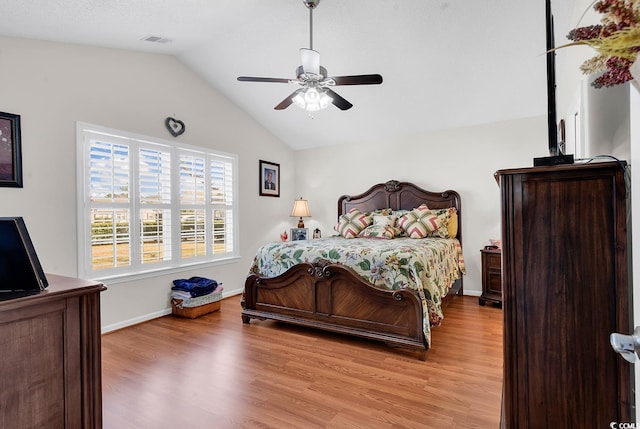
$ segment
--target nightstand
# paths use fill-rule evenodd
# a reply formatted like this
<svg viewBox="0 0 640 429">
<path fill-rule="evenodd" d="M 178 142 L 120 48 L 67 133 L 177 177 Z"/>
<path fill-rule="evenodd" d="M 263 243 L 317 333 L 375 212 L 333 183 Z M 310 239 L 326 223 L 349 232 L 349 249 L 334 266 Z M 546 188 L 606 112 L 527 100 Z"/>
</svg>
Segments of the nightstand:
<svg viewBox="0 0 640 429">
<path fill-rule="evenodd" d="M 483 306 L 487 301 L 492 302 L 501 306 L 502 304 L 501 266 L 501 251 L 498 249 L 482 249 L 481 252 L 482 274 L 482 293 L 478 303 Z"/>
</svg>

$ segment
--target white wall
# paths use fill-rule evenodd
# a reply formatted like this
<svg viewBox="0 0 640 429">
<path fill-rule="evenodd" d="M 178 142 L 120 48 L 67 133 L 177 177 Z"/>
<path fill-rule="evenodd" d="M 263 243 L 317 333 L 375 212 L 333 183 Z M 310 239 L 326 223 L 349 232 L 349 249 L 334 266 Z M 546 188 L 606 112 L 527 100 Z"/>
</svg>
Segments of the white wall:
<svg viewBox="0 0 640 429">
<path fill-rule="evenodd" d="M 295 177 L 297 193 L 308 200 L 313 217 L 304 222 L 309 229 L 320 228 L 324 236 L 334 234 L 333 228 L 337 219 L 337 198 L 344 194 L 356 194 L 366 191 L 369 187 L 392 179 L 413 182 L 428 190 L 435 191 L 456 190 L 461 196 L 463 249 L 467 270 L 464 286 L 466 294 L 481 295 L 480 249 L 492 238 L 501 238 L 500 221 L 501 212 L 499 188 L 493 176 L 494 172 L 500 169 L 533 166 L 533 157 L 548 156 L 546 115 L 539 117 L 409 136 L 394 141 L 375 141 L 363 145 L 326 147 L 295 152 L 296 173 Z"/>
<path fill-rule="evenodd" d="M 0 37 L 0 110 L 21 115 L 24 188 L 0 188 L 0 216 L 23 216 L 45 271 L 49 273 L 71 276 L 77 275 L 76 220 L 75 126 L 77 120 L 165 139 L 173 139 L 164 126 L 164 119 L 172 115 L 186 123 L 186 132 L 176 140 L 187 143 L 239 154 L 240 253 L 242 258 L 239 262 L 206 269 L 156 277 L 144 280 L 107 285 L 109 289 L 102 294 L 102 327 L 113 328 L 168 312 L 171 280 L 198 274 L 224 282 L 225 293 L 240 292 L 256 248 L 263 242 L 278 239 L 278 232 L 285 223 L 295 194 L 291 184 L 294 170 L 293 152 L 202 80 L 171 56 Z M 281 163 L 281 198 L 258 197 L 258 159 Z"/>
<path fill-rule="evenodd" d="M 573 117 L 576 112 L 580 115 L 580 130 L 582 150 L 578 149 L 575 153 L 582 157 L 590 157 L 606 154 L 625 160 L 630 159 L 629 114 L 629 91 L 628 84 L 605 88 L 594 88 L 590 84 L 598 75 L 584 75 L 579 69 L 583 62 L 597 55 L 597 50 L 587 46 L 572 46 L 556 50 L 557 87 L 556 91 L 557 107 L 557 120 L 565 119 L 568 129 L 573 128 Z M 555 28 L 556 47 L 570 42 L 566 37 L 570 30 L 577 27 L 599 24 L 602 16 L 593 10 L 593 0 L 574 0 L 569 19 Z M 568 134 L 574 134 L 569 130 Z"/>
<path fill-rule="evenodd" d="M 465 286 L 467 292 L 478 295 L 481 289 L 479 251 L 489 240 L 500 236 L 500 212 L 499 189 L 492 175 L 497 169 L 531 166 L 533 156 L 547 156 L 546 116 L 403 137 L 392 141 L 380 140 L 357 146 L 337 146 L 293 152 L 172 56 L 158 55 L 10 38 L 0 38 L 1 90 L 0 110 L 22 115 L 24 189 L 0 188 L 0 216 L 24 216 L 46 272 L 71 276 L 77 275 L 76 225 L 75 122 L 82 121 L 165 139 L 172 139 L 164 127 L 164 118 L 173 116 L 185 122 L 187 131 L 177 140 L 239 154 L 241 261 L 204 270 L 190 271 L 131 282 L 107 283 L 108 289 L 102 296 L 102 325 L 107 331 L 168 312 L 171 279 L 201 275 L 223 281 L 226 294 L 240 292 L 251 261 L 258 246 L 266 242 L 279 240 L 279 233 L 295 225 L 295 220 L 288 216 L 294 199 L 301 196 L 309 199 L 313 216 L 305 222 L 309 228 L 321 228 L 324 235 L 331 234 L 337 212 L 337 198 L 343 194 L 362 192 L 373 184 L 392 179 L 414 182 L 430 191 L 457 190 L 462 198 L 464 250 L 468 269 Z M 258 162 L 261 158 L 281 165 L 281 198 L 258 197 Z"/>
<path fill-rule="evenodd" d="M 589 47 L 579 46 L 558 50 L 558 120 L 565 114 L 579 110 L 582 117 L 582 128 L 584 140 L 584 156 L 608 154 L 627 161 L 633 166 L 640 162 L 640 127 L 637 119 L 640 114 L 640 91 L 629 84 L 597 89 L 590 87 L 589 83 L 594 80 L 594 76 L 583 76 L 578 68 L 583 61 L 594 56 L 597 52 Z M 640 268 L 640 252 L 633 250 L 640 228 L 640 217 L 632 216 L 631 221 L 632 240 L 630 244 L 631 260 L 630 270 L 636 274 L 632 275 L 633 303 L 633 326 L 640 326 L 640 277 L 637 273 Z M 592 0 L 574 0 L 571 23 L 567 29 L 559 29 L 566 34 L 572 28 L 596 24 L 600 22 L 601 16 L 592 9 Z M 640 199 L 640 175 L 631 173 L 631 211 L 637 213 Z M 640 372 L 636 366 L 634 380 L 636 388 L 640 385 Z M 635 396 L 635 408 L 640 409 L 640 395 Z M 623 334 L 632 334 L 631 330 Z"/>
</svg>

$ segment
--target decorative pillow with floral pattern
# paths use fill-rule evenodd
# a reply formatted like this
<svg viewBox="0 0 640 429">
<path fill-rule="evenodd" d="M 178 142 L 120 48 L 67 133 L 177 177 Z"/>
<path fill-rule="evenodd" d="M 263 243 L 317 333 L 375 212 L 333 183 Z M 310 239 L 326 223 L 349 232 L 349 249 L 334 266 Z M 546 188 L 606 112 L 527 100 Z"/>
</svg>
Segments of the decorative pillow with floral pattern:
<svg viewBox="0 0 640 429">
<path fill-rule="evenodd" d="M 457 231 L 458 226 L 457 223 L 457 210 L 453 207 L 440 209 L 431 210 L 440 220 L 441 227 L 434 231 L 427 235 L 431 237 L 450 238 L 455 238 Z M 454 214 L 455 214 L 455 224 L 451 221 Z"/>
<path fill-rule="evenodd" d="M 372 219 L 370 215 L 363 213 L 355 207 L 346 213 L 340 216 L 337 224 L 334 229 L 346 238 L 356 238 L 360 232 L 372 223 Z"/>
<path fill-rule="evenodd" d="M 396 236 L 398 228 L 382 225 L 370 225 L 359 233 L 358 237 L 363 238 L 388 239 L 392 239 Z"/>
<path fill-rule="evenodd" d="M 392 214 L 389 215 L 382 216 L 380 215 L 373 215 L 373 226 L 389 227 L 394 233 L 394 237 L 402 236 L 403 232 L 402 229 L 396 226 L 397 222 L 397 217 Z"/>
<path fill-rule="evenodd" d="M 410 212 L 412 210 L 401 209 L 399 210 L 395 210 L 391 213 L 396 216 L 397 220 L 398 219 L 403 216 Z"/>
<path fill-rule="evenodd" d="M 383 209 L 377 209 L 371 212 L 370 214 L 371 216 L 382 215 L 384 216 L 393 214 L 392 213 L 392 209 L 390 208 L 387 208 Z"/>
<path fill-rule="evenodd" d="M 395 226 L 396 222 L 396 216 L 392 215 L 375 215 L 374 213 L 373 218 L 373 225 L 380 226 Z"/>
</svg>

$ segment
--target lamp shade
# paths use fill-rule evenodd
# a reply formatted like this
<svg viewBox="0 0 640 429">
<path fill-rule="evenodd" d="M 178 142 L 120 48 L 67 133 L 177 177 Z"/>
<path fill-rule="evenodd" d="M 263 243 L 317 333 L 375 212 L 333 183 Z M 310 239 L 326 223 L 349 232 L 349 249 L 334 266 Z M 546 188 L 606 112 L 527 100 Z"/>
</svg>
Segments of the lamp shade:
<svg viewBox="0 0 640 429">
<path fill-rule="evenodd" d="M 294 201 L 294 205 L 291 212 L 290 217 L 299 217 L 298 228 L 304 228 L 304 223 L 302 217 L 311 217 L 311 215 L 307 200 L 302 199 L 302 197 L 299 199 Z"/>
</svg>

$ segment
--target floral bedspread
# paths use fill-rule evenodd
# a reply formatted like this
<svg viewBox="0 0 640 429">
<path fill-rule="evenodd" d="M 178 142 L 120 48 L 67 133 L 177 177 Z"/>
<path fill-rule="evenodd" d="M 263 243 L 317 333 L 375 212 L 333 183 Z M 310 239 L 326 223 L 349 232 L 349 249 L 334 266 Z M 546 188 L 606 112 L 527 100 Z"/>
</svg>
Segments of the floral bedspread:
<svg viewBox="0 0 640 429">
<path fill-rule="evenodd" d="M 321 260 L 344 265 L 352 269 L 366 281 L 378 287 L 393 290 L 408 288 L 417 290 L 422 301 L 423 315 L 423 330 L 428 343 L 430 344 L 430 327 L 439 325 L 443 318 L 441 304 L 442 300 L 455 280 L 466 272 L 460 244 L 457 239 L 434 238 L 416 239 L 401 237 L 389 240 L 362 238 L 346 239 L 341 236 L 318 239 L 266 244 L 259 249 L 250 268 L 250 274 L 256 274 L 263 277 L 274 277 L 282 274 L 295 265 L 301 263 L 311 263 Z"/>
</svg>

